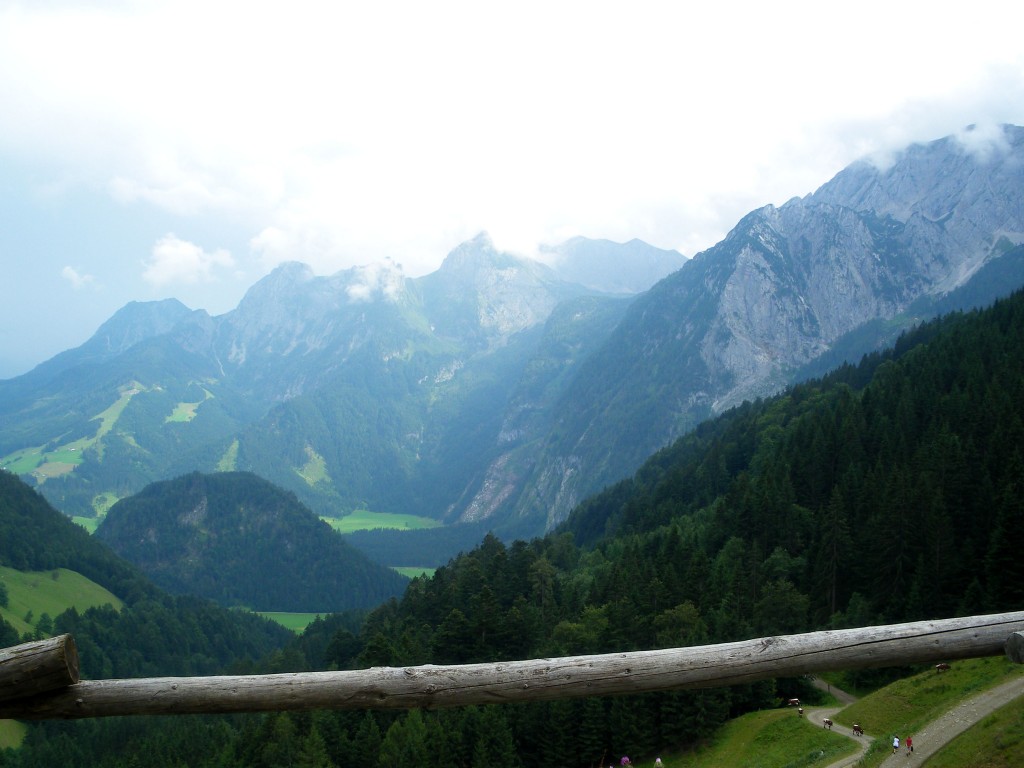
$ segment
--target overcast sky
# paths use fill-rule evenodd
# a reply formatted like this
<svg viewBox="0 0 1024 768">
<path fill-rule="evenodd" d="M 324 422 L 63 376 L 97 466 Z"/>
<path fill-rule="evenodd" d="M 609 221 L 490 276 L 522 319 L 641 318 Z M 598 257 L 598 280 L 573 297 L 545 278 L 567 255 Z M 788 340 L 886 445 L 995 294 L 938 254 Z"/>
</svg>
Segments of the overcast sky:
<svg viewBox="0 0 1024 768">
<path fill-rule="evenodd" d="M 623 241 L 636 238 L 692 256 L 718 242 L 747 211 L 810 193 L 855 159 L 955 133 L 969 124 L 1024 123 L 1024 11 L 1005 2 L 728 2 L 611 2 L 277 2 L 0 1 L 0 378 L 17 375 L 64 349 L 79 345 L 127 301 L 172 297 L 217 315 L 233 308 L 250 285 L 283 260 L 304 261 L 321 274 L 391 259 L 413 277 L 435 270 L 450 249 L 486 229 L 500 248 L 523 253 L 579 235 Z"/>
</svg>

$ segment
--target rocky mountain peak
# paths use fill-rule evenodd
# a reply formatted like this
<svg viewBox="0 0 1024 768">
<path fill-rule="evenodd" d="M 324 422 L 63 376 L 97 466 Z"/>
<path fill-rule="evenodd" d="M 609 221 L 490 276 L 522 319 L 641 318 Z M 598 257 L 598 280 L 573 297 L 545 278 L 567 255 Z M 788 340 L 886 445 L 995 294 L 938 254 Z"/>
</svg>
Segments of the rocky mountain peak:
<svg viewBox="0 0 1024 768">
<path fill-rule="evenodd" d="M 141 302 L 133 301 L 121 308 L 111 318 L 101 325 L 92 338 L 91 343 L 111 354 L 117 354 L 148 338 L 166 333 L 194 312 L 176 299 L 166 299 L 161 301 Z"/>
</svg>

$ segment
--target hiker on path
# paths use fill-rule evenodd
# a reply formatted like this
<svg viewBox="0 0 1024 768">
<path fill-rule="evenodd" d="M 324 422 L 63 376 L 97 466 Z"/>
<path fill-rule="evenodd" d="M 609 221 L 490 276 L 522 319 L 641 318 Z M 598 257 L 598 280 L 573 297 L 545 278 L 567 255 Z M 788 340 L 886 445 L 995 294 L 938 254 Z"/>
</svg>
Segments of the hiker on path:
<svg viewBox="0 0 1024 768">
<path fill-rule="evenodd" d="M 893 754 L 896 754 L 899 748 L 900 744 L 900 740 L 898 736 L 894 736 L 892 746 L 893 750 Z"/>
<path fill-rule="evenodd" d="M 908 736 L 905 742 L 907 749 L 908 757 L 913 751 L 913 746 L 912 737 Z"/>
</svg>

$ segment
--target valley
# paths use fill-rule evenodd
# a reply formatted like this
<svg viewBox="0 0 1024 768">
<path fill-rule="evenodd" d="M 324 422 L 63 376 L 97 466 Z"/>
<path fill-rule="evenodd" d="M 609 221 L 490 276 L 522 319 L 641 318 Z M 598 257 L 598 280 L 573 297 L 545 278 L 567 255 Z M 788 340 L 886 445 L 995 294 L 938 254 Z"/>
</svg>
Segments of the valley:
<svg viewBox="0 0 1024 768">
<path fill-rule="evenodd" d="M 852 164 L 811 194 L 751 211 L 716 245 L 688 260 L 641 244 L 572 243 L 581 260 L 673 264 L 630 292 L 612 290 L 614 271 L 592 281 L 498 249 L 485 233 L 457 246 L 436 272 L 408 279 L 393 265 L 371 286 L 358 268 L 322 277 L 305 264 L 285 263 L 253 285 L 236 308 L 216 317 L 170 300 L 127 304 L 85 342 L 0 387 L 0 564 L 8 598 L 0 632 L 9 642 L 38 631 L 73 632 L 95 678 L 337 670 L 506 661 L 687 646 L 1019 609 L 1024 599 L 1021 489 L 1024 481 L 1024 128 L 1005 125 L 987 155 L 957 136 L 908 147 L 886 165 Z M 145 752 L 168 766 L 271 767 L 294 755 L 305 765 L 586 766 L 622 753 L 672 766 L 739 761 L 763 753 L 822 767 L 850 745 L 780 708 L 790 698 L 835 707 L 807 678 L 780 678 L 711 689 L 405 712 L 319 712 L 27 726 L 16 752 L 0 752 L 0 768 L 56 764 L 114 768 Z M 861 699 L 833 716 L 845 728 L 854 716 L 872 735 L 897 728 L 923 732 L 958 697 L 1020 671 L 981 663 L 956 665 L 941 681 L 916 667 L 851 670 L 833 683 Z M 1019 726 L 1011 716 L 991 721 L 1013 757 Z M 881 764 L 880 740 L 865 764 Z"/>
</svg>

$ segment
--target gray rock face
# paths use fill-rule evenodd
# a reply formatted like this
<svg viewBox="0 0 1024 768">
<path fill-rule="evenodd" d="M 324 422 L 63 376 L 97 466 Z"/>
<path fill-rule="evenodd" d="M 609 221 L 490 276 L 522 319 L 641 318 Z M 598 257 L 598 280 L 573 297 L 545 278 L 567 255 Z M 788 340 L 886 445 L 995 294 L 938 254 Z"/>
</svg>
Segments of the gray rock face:
<svg viewBox="0 0 1024 768">
<path fill-rule="evenodd" d="M 542 507 L 549 526 L 563 519 L 575 502 L 634 471 L 644 459 L 707 416 L 756 397 L 772 394 L 791 381 L 798 370 L 831 349 L 840 338 L 872 321 L 895 318 L 912 307 L 925 309 L 940 297 L 968 283 L 978 270 L 1024 240 L 1024 128 L 1006 126 L 994 131 L 967 130 L 959 136 L 910 147 L 883 169 L 864 161 L 849 167 L 813 194 L 778 207 L 767 206 L 746 216 L 722 242 L 696 257 L 635 301 L 624 320 L 579 376 L 591 378 L 585 387 L 573 388 L 563 402 L 558 427 L 547 440 L 516 513 L 526 517 Z M 624 433 L 634 438 L 628 443 L 616 438 Z"/>
<path fill-rule="evenodd" d="M 127 381 L 141 394 L 126 407 L 134 433 L 110 432 L 103 460 L 137 462 L 103 470 L 120 481 L 141 465 L 151 477 L 164 476 L 196 450 L 201 469 L 230 465 L 264 474 L 320 510 L 363 504 L 386 511 L 416 511 L 447 520 L 481 521 L 531 536 L 559 522 L 586 496 L 633 473 L 649 456 L 709 416 L 749 399 L 778 392 L 807 366 L 841 352 L 859 357 L 877 340 L 850 342 L 851 334 L 883 321 L 890 329 L 926 317 L 943 295 L 966 286 L 987 301 L 1017 286 L 974 279 L 1024 239 L 1024 128 L 1006 127 L 997 131 L 967 130 L 962 135 L 908 148 L 884 167 L 857 162 L 809 196 L 751 212 L 718 244 L 690 260 L 638 243 L 573 240 L 552 251 L 552 266 L 498 251 L 485 234 L 454 249 L 436 273 L 411 280 L 389 265 L 355 268 L 322 278 L 302 264 L 285 264 L 252 287 L 235 311 L 213 318 L 174 302 L 126 307 L 87 344 L 56 357 L 31 375 L 0 384 L 0 442 L 8 451 L 95 432 L 94 416 L 119 399 Z M 193 419 L 165 420 L 180 405 L 192 406 Z M 88 378 L 74 368 L 87 362 L 96 368 Z"/>
</svg>

